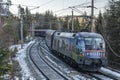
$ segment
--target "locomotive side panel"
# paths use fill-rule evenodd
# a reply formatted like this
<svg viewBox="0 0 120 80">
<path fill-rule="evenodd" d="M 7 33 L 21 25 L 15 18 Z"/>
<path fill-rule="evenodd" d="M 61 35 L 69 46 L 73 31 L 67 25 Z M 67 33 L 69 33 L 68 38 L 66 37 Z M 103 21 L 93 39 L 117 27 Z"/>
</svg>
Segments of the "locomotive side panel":
<svg viewBox="0 0 120 80">
<path fill-rule="evenodd" d="M 71 37 L 67 37 L 67 35 L 71 36 L 70 35 L 72 34 L 66 34 L 63 32 L 62 33 L 58 32 L 56 32 L 54 36 L 53 42 L 53 46 L 52 49 L 68 57 L 71 57 L 72 59 L 72 52 L 71 45 L 73 49 L 73 46 L 71 44 L 71 40 L 72 38 Z M 64 36 L 63 34 L 64 33 Z"/>
<path fill-rule="evenodd" d="M 59 48 L 59 52 L 68 57 L 71 57 L 70 50 L 69 48 L 71 43 L 70 40 L 70 38 L 60 37 Z"/>
</svg>

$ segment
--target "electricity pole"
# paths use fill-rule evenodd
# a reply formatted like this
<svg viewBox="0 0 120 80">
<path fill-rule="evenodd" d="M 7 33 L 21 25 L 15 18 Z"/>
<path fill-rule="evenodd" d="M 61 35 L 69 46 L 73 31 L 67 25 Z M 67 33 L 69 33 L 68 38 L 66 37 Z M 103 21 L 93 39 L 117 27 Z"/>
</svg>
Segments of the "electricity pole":
<svg viewBox="0 0 120 80">
<path fill-rule="evenodd" d="M 73 13 L 73 8 L 72 10 L 72 31 L 74 31 L 74 24 Z"/>
<path fill-rule="evenodd" d="M 94 32 L 94 0 L 92 0 L 91 9 L 91 24 L 90 28 L 91 32 Z"/>
<path fill-rule="evenodd" d="M 21 28 L 20 27 L 21 39 L 21 48 L 23 48 L 23 17 L 24 9 L 20 7 L 22 6 L 20 4 L 18 8 L 20 9 L 18 9 L 19 11 L 18 10 L 20 18 L 20 22 Z"/>
</svg>

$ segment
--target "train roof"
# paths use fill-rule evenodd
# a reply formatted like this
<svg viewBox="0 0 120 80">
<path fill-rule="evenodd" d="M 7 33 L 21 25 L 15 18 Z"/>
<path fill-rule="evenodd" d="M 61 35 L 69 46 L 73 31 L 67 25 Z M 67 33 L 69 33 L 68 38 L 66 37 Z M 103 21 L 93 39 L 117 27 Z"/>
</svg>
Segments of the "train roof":
<svg viewBox="0 0 120 80">
<path fill-rule="evenodd" d="M 56 31 L 55 36 L 62 37 L 64 37 L 73 38 L 75 34 L 75 33 L 63 32 L 57 32 Z"/>
<path fill-rule="evenodd" d="M 77 37 L 81 37 L 85 38 L 85 37 L 98 38 L 102 38 L 102 36 L 100 34 L 91 32 L 82 32 L 76 33 L 64 32 L 57 32 L 56 31 L 55 36 L 62 37 L 72 38 Z"/>
<path fill-rule="evenodd" d="M 100 34 L 97 33 L 94 33 L 94 32 L 78 32 L 78 33 L 73 33 L 73 32 L 62 32 L 62 31 L 57 31 L 57 30 L 46 30 L 46 33 L 47 35 L 53 35 L 54 34 L 54 36 L 56 36 L 56 37 L 66 37 L 67 38 L 83 37 L 84 39 L 85 37 L 91 37 L 91 38 L 104 38 Z M 55 33 L 55 34 L 54 33 Z"/>
<path fill-rule="evenodd" d="M 47 30 L 46 33 L 48 35 L 52 35 L 56 30 Z"/>
<path fill-rule="evenodd" d="M 80 32 L 76 34 L 76 36 L 85 37 L 92 37 L 95 38 L 93 37 L 98 38 L 102 38 L 102 36 L 100 34 L 92 32 Z"/>
</svg>

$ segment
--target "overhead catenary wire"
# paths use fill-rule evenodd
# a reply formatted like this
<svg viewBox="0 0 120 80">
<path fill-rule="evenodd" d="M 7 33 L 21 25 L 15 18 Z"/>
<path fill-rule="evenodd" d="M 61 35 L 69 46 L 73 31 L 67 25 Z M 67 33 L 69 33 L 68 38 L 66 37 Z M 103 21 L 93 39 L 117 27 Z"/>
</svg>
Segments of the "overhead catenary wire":
<svg viewBox="0 0 120 80">
<path fill-rule="evenodd" d="M 35 6 L 25 5 L 20 5 L 22 6 L 31 7 L 30 10 L 39 9 L 39 8 L 48 4 L 54 1 L 55 0 L 49 0 L 49 1 L 44 3 L 39 6 Z M 79 8 L 85 8 L 90 6 L 84 6 L 90 3 L 92 2 L 87 0 L 82 3 L 78 5 L 72 6 L 73 7 L 77 6 L 78 7 L 79 5 Z M 69 8 L 64 8 L 63 6 L 63 9 L 57 10 L 52 12 L 55 13 L 67 10 L 68 9 L 69 11 Z M 19 6 L 19 4 L 11 4 L 14 6 Z M 63 3 L 63 5 L 64 5 L 64 4 Z M 78 13 L 79 13 L 79 12 L 78 11 Z"/>
<path fill-rule="evenodd" d="M 58 10 L 52 12 L 55 13 L 62 11 L 69 9 L 70 8 L 63 8 L 65 9 L 62 9 Z"/>
<path fill-rule="evenodd" d="M 90 3 L 91 3 L 91 1 L 87 2 L 89 0 L 86 0 L 86 1 L 78 5 L 72 6 L 70 7 L 75 7 L 79 6 L 80 7 L 81 5 L 81 9 L 83 6 L 83 8 L 87 7 L 82 5 L 86 5 Z M 71 8 L 69 7 L 65 8 L 58 10 L 52 12 L 55 13 L 69 9 Z"/>
<path fill-rule="evenodd" d="M 34 6 L 26 5 L 22 5 L 20 6 L 30 7 L 34 7 L 34 8 L 30 10 L 32 10 L 46 5 L 56 0 L 49 0 L 49 1 L 42 4 L 38 6 Z M 17 6 L 17 8 L 20 4 L 12 4 L 10 5 Z"/>
<path fill-rule="evenodd" d="M 55 0 L 51 0 L 45 3 L 40 5 L 41 6 L 37 6 L 34 8 L 29 10 L 33 10 L 39 8 L 48 4 L 54 1 Z"/>
<path fill-rule="evenodd" d="M 25 5 L 21 5 L 21 6 L 30 7 L 37 7 L 35 6 Z M 13 6 L 19 6 L 19 4 L 10 4 Z"/>
<path fill-rule="evenodd" d="M 79 5 L 84 5 L 89 3 L 91 2 L 86 2 L 89 0 L 87 0 L 83 3 Z M 67 8 L 65 8 L 55 11 L 56 12 L 67 9 L 69 9 L 69 7 Z"/>
<path fill-rule="evenodd" d="M 77 7 L 75 8 L 79 7 L 83 7 L 83 6 L 91 3 L 91 1 L 87 2 L 85 2 L 81 4 L 73 6 L 70 7 Z"/>
<path fill-rule="evenodd" d="M 104 1 L 108 1 L 106 0 L 95 0 L 95 3 L 100 3 Z"/>
<path fill-rule="evenodd" d="M 62 9 L 54 11 L 52 12 L 55 13 L 62 12 L 63 11 L 68 10 L 73 8 L 75 11 L 75 12 L 80 13 L 84 13 L 78 9 L 76 8 L 90 8 L 91 6 L 87 4 L 90 4 L 92 2 L 87 0 L 81 4 L 73 6 L 72 6 Z M 103 8 L 105 7 L 99 7 L 101 8 L 97 7 L 93 7 L 97 10 L 101 10 Z M 95 0 L 96 3 L 99 1 Z M 88 5 L 88 6 L 87 7 L 87 5 Z M 84 11 L 85 11 L 85 10 L 84 9 Z M 62 13 L 60 13 L 60 14 L 61 14 Z"/>
</svg>

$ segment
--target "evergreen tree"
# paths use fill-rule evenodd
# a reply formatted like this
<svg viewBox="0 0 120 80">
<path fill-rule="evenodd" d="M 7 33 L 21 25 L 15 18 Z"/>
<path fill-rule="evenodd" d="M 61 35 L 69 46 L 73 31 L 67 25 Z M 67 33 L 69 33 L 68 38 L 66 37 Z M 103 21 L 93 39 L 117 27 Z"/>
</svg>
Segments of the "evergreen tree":
<svg viewBox="0 0 120 80">
<path fill-rule="evenodd" d="M 107 41 L 108 44 L 106 44 L 111 46 L 109 47 L 107 47 L 108 56 L 109 60 L 116 61 L 116 62 L 120 62 L 118 56 L 120 57 L 120 1 L 116 0 L 110 0 L 109 3 L 109 7 L 106 12 L 105 14 L 104 12 L 105 24 L 105 33 Z M 117 53 L 114 53 L 115 52 Z"/>
<path fill-rule="evenodd" d="M 49 11 L 46 11 L 44 16 L 45 20 L 44 18 L 45 25 L 43 26 L 48 29 L 50 29 L 50 24 L 53 30 L 54 29 L 58 29 L 58 24 L 57 17 L 53 15 L 53 12 L 48 10 Z"/>
<path fill-rule="evenodd" d="M 32 16 L 28 8 L 29 7 L 26 7 L 25 12 L 24 20 L 25 26 L 29 29 L 31 26 L 32 20 Z"/>
<path fill-rule="evenodd" d="M 26 8 L 23 12 L 23 16 L 24 14 L 23 19 L 23 38 L 25 38 L 28 34 L 28 29 L 29 31 L 32 25 L 32 16 L 30 11 L 27 6 Z"/>
<path fill-rule="evenodd" d="M 62 21 L 63 24 L 62 29 L 64 30 L 68 30 L 68 25 L 69 27 L 68 23 L 69 25 L 68 19 L 69 21 L 69 17 L 67 16 L 66 16 L 64 21 Z"/>
<path fill-rule="evenodd" d="M 99 15 L 95 23 L 96 32 L 103 35 L 103 18 L 101 12 L 100 10 Z"/>
<path fill-rule="evenodd" d="M 75 30 L 74 28 L 75 31 L 80 31 L 80 24 L 78 18 L 77 18 L 75 19 L 74 20 L 74 26 Z"/>
<path fill-rule="evenodd" d="M 11 65 L 8 64 L 9 57 L 9 53 L 10 53 L 8 49 L 6 48 L 0 48 L 0 75 L 3 75 L 7 73 L 11 70 Z"/>
</svg>

